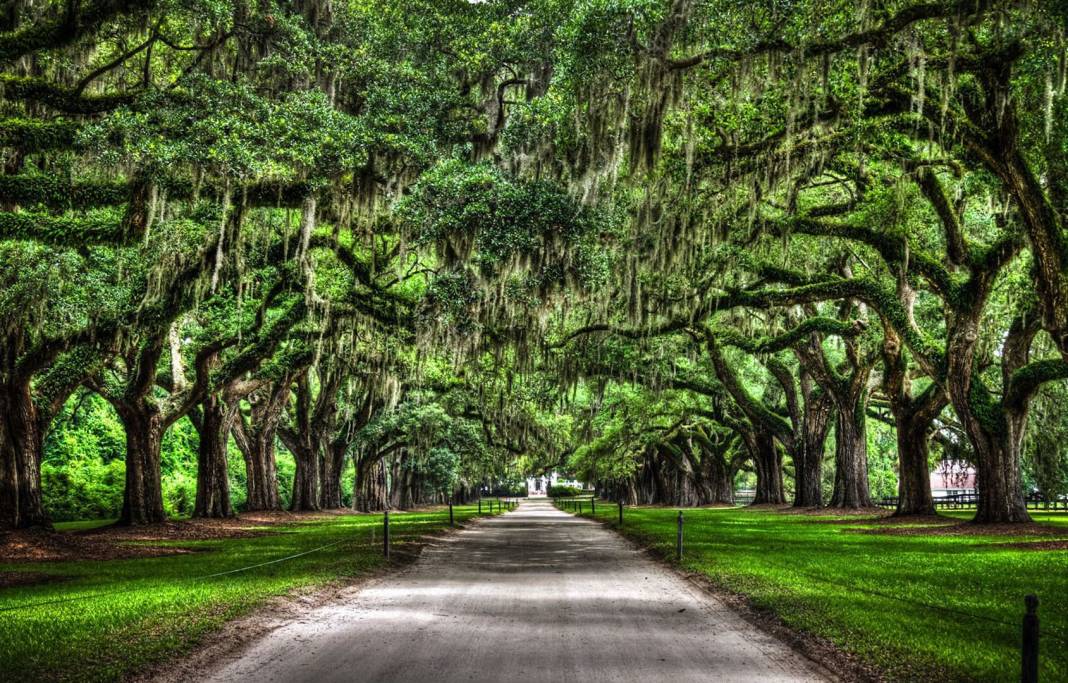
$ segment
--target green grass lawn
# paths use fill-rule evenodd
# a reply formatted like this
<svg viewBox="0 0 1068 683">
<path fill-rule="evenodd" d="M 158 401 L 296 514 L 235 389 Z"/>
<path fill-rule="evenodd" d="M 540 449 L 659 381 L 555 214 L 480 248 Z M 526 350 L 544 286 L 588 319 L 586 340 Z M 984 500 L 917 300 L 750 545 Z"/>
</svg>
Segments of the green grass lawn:
<svg viewBox="0 0 1068 683">
<path fill-rule="evenodd" d="M 346 515 L 268 528 L 270 535 L 223 540 L 171 543 L 203 552 L 144 559 L 0 564 L 0 571 L 39 572 L 57 576 L 56 582 L 0 589 L 0 680 L 114 680 L 187 651 L 226 621 L 247 612 L 270 597 L 365 575 L 384 566 L 381 548 L 381 515 Z M 447 510 L 391 514 L 391 533 L 397 552 L 420 535 L 442 531 L 449 525 Z M 336 544 L 324 550 L 245 571 L 211 578 L 197 578 L 302 553 L 327 544 Z M 457 522 L 477 516 L 476 506 L 456 506 Z M 66 529 L 90 528 L 93 524 L 74 523 Z"/>
<path fill-rule="evenodd" d="M 791 627 L 825 637 L 899 680 L 954 680 L 1019 681 L 1019 643 L 1024 594 L 1034 593 L 1040 598 L 1042 681 L 1068 681 L 1068 550 L 1027 550 L 1005 547 L 1006 542 L 1050 540 L 1046 537 L 913 535 L 909 536 L 860 533 L 876 527 L 869 519 L 822 517 L 733 508 L 685 510 L 683 569 L 704 574 L 722 588 L 748 596 L 756 607 L 773 610 Z M 626 508 L 624 533 L 670 558 L 674 556 L 677 508 Z M 1068 538 L 1068 514 L 1035 512 L 1036 521 L 1066 524 L 1064 538 Z M 596 517 L 614 524 L 618 514 L 615 504 L 597 505 Z"/>
</svg>

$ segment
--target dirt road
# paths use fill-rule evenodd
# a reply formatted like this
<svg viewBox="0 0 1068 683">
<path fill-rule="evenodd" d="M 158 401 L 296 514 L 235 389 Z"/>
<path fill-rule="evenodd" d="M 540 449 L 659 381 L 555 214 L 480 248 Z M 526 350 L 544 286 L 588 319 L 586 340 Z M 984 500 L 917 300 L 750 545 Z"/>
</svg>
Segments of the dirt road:
<svg viewBox="0 0 1068 683">
<path fill-rule="evenodd" d="M 547 501 L 529 500 L 510 513 L 479 523 L 426 550 L 412 567 L 367 585 L 350 600 L 314 609 L 303 618 L 278 628 L 208 674 L 211 681 L 369 681 L 551 681 L 610 682 L 633 681 L 824 681 L 815 665 L 748 623 L 723 604 L 641 555 L 610 530 L 554 509 Z"/>
</svg>

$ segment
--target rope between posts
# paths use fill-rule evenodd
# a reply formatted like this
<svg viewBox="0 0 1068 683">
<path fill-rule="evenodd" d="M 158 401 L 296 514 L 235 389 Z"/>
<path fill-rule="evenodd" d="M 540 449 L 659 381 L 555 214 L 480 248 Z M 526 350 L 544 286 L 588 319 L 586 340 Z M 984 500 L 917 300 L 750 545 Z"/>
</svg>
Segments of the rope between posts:
<svg viewBox="0 0 1068 683">
<path fill-rule="evenodd" d="M 284 557 L 239 568 L 210 574 L 188 577 L 178 577 L 175 582 L 204 580 L 239 573 L 261 567 L 280 563 L 318 552 L 352 540 L 353 539 L 344 539 L 320 546 L 316 548 Z M 22 604 L 0 608 L 0 612 L 8 612 L 31 608 L 72 602 L 94 598 L 116 595 L 144 590 L 144 586 L 111 590 L 65 598 L 58 598 L 50 600 Z"/>
</svg>

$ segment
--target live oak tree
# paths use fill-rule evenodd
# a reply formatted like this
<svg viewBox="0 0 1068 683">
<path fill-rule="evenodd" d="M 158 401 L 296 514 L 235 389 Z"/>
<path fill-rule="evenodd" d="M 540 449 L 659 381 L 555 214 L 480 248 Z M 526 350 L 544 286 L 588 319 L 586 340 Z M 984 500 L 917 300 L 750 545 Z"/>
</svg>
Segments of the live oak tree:
<svg viewBox="0 0 1068 683">
<path fill-rule="evenodd" d="M 592 8 L 575 19 L 588 41 L 569 55 L 574 73 L 556 83 L 578 112 L 580 144 L 598 152 L 582 159 L 608 179 L 619 173 L 620 160 L 631 169 L 622 184 L 640 182 L 628 278 L 618 284 L 634 321 L 701 318 L 722 306 L 762 309 L 825 302 L 860 303 L 881 320 L 887 340 L 867 352 L 858 370 L 876 363 L 871 350 L 886 350 L 888 392 L 902 421 L 903 511 L 931 511 L 920 479 L 930 428 L 948 399 L 964 425 L 979 476 L 980 503 L 976 521 L 1025 521 L 1018 457 L 1028 398 L 1039 384 L 1065 376 L 1063 359 L 1028 359 L 1036 319 L 1052 340 L 1060 334 L 1063 234 L 1056 202 L 1060 115 L 1063 17 L 1055 9 L 986 3 L 898 4 L 886 7 L 809 5 L 742 13 L 727 3 L 678 2 Z M 1000 326 L 1005 343 L 998 399 L 976 362 L 980 322 L 1001 275 L 1016 258 L 1029 259 L 1034 284 Z M 710 284 L 723 290 L 746 285 L 745 264 L 736 260 L 732 272 L 700 273 L 703 255 L 723 241 L 772 257 L 750 277 L 783 288 L 770 297 L 714 294 L 711 305 L 699 301 Z M 792 263 L 772 241 L 799 243 L 797 233 L 839 239 L 866 250 L 849 258 L 853 275 L 842 275 L 836 261 Z M 937 220 L 871 209 L 913 182 Z M 683 307 L 678 296 L 655 295 L 668 268 L 697 283 Z M 911 396 L 900 367 L 902 346 L 933 388 Z M 567 159 L 568 143 L 554 118 L 543 117 L 553 142 L 548 152 Z M 929 309 L 932 295 L 941 303 L 943 316 L 914 320 L 913 297 Z M 857 381 L 836 405 L 861 402 L 867 382 Z M 1024 96 L 1047 104 L 1027 117 L 1018 106 Z M 863 434 L 858 420 L 839 420 L 839 431 Z M 614 69 L 615 78 L 596 81 L 587 76 Z M 859 489 L 850 497 L 862 505 L 866 498 Z M 984 200 L 998 209 L 981 211 Z M 862 420 L 864 409 L 848 411 Z"/>
</svg>

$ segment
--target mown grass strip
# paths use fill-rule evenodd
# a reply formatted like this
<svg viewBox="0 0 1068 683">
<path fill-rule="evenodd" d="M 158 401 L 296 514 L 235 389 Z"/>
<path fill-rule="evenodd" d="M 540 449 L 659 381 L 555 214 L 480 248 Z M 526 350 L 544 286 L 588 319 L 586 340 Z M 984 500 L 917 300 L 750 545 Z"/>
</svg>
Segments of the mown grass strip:
<svg viewBox="0 0 1068 683">
<path fill-rule="evenodd" d="M 35 571 L 55 576 L 58 580 L 0 590 L 0 662 L 6 680 L 112 681 L 190 650 L 228 620 L 248 612 L 271 597 L 364 576 L 385 567 L 381 546 L 381 515 L 345 515 L 269 528 L 267 535 L 233 539 L 168 543 L 197 551 L 186 554 L 122 560 L 0 564 L 0 571 Z M 398 552 L 425 534 L 439 533 L 449 527 L 447 509 L 433 511 L 391 514 L 392 538 Z M 456 506 L 455 519 L 461 523 L 477 516 L 477 506 Z M 272 561 L 296 555 L 284 562 Z"/>
<path fill-rule="evenodd" d="M 1008 544 L 1051 539 L 997 535 L 893 535 L 869 518 L 801 515 L 733 508 L 685 509 L 685 549 L 681 569 L 706 575 L 718 587 L 747 596 L 755 607 L 773 611 L 789 626 L 827 639 L 898 680 L 1010 681 L 1019 679 L 1020 626 L 1026 593 L 1039 595 L 1042 630 L 1041 679 L 1068 680 L 1068 575 L 1068 551 L 1023 549 Z M 674 557 L 676 508 L 626 508 L 623 533 L 666 558 Z M 1038 513 L 1035 521 L 1063 525 L 1068 539 L 1068 513 Z M 597 519 L 616 527 L 618 509 L 608 504 L 597 506 Z"/>
</svg>

